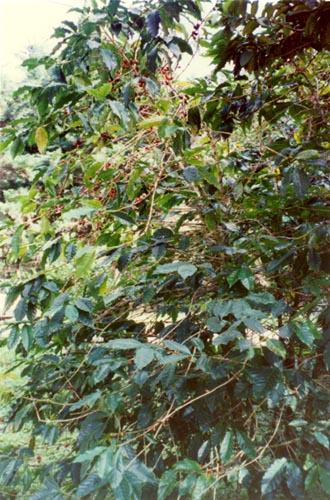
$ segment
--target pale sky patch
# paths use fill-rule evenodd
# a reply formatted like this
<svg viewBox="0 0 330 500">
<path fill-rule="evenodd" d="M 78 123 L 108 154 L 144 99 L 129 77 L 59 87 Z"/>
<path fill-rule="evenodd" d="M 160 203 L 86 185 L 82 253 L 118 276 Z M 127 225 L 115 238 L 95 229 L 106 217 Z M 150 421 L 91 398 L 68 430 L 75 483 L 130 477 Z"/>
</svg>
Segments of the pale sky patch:
<svg viewBox="0 0 330 500">
<path fill-rule="evenodd" d="M 0 87 L 6 82 L 19 83 L 27 72 L 20 65 L 28 55 L 27 48 L 31 46 L 40 47 L 46 56 L 56 43 L 56 39 L 51 38 L 55 28 L 59 26 L 63 20 L 75 20 L 79 19 L 79 14 L 74 12 L 68 12 L 70 8 L 85 6 L 85 0 L 0 0 Z M 181 66 L 184 68 L 188 62 L 190 68 L 183 73 L 182 78 L 191 77 L 204 76 L 210 72 L 208 61 L 199 56 L 192 58 L 185 56 Z M 134 5 L 134 0 L 121 0 L 127 5 Z M 260 5 L 264 4 L 265 0 L 261 0 Z M 208 4 L 207 11 L 213 4 Z"/>
</svg>

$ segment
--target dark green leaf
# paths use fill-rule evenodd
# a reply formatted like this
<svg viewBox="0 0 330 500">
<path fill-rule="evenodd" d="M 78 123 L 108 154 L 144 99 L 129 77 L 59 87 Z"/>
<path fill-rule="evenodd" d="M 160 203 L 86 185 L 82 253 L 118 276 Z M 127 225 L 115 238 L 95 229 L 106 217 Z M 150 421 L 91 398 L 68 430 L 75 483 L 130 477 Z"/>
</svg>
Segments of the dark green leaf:
<svg viewBox="0 0 330 500">
<path fill-rule="evenodd" d="M 160 23 L 160 17 L 159 12 L 160 11 L 156 10 L 155 11 L 147 15 L 147 27 L 148 31 L 152 37 L 156 38 L 158 35 Z"/>
<path fill-rule="evenodd" d="M 180 461 L 175 464 L 174 469 L 174 470 L 178 472 L 193 473 L 201 473 L 200 467 L 198 463 L 195 461 L 187 458 L 185 459 Z"/>
<path fill-rule="evenodd" d="M 287 485 L 293 498 L 300 500 L 304 500 L 304 483 L 303 474 L 300 468 L 293 462 L 291 461 L 286 464 L 286 471 L 285 476 Z"/>
<path fill-rule="evenodd" d="M 101 49 L 100 53 L 101 53 L 102 58 L 106 66 L 109 70 L 111 72 L 113 72 L 117 67 L 117 60 L 115 54 L 111 51 L 107 49 Z"/>
<path fill-rule="evenodd" d="M 275 459 L 273 463 L 269 467 L 264 474 L 262 478 L 261 485 L 261 489 L 262 495 L 268 495 L 273 493 L 277 491 L 281 483 L 286 471 L 287 463 L 287 458 L 278 458 L 280 459 Z"/>
<path fill-rule="evenodd" d="M 321 335 L 318 330 L 316 326 L 312 322 L 308 320 L 303 323 L 296 324 L 295 326 L 295 330 L 296 334 L 301 341 L 309 347 L 312 347 L 315 339 L 317 339 L 321 338 Z"/>
<path fill-rule="evenodd" d="M 164 472 L 160 479 L 158 489 L 158 493 L 157 500 L 166 500 L 171 493 L 172 493 L 176 486 L 177 482 L 176 474 L 174 470 L 170 470 Z"/>
<path fill-rule="evenodd" d="M 236 434 L 238 443 L 241 449 L 245 454 L 247 456 L 250 458 L 254 458 L 256 455 L 256 450 L 255 446 L 253 442 L 248 436 L 245 432 L 236 430 Z"/>
<path fill-rule="evenodd" d="M 153 361 L 154 357 L 154 350 L 150 347 L 142 347 L 138 349 L 137 348 L 136 353 L 134 359 L 136 365 L 138 369 L 142 369 Z"/>
<path fill-rule="evenodd" d="M 92 492 L 99 488 L 102 483 L 100 478 L 97 473 L 92 473 L 92 474 L 82 481 L 77 490 L 77 498 L 82 498 L 88 495 Z"/>
<path fill-rule="evenodd" d="M 327 470 L 325 467 L 319 466 L 318 469 L 318 471 L 322 488 L 323 490 L 326 494 L 330 494 L 330 472 L 329 467 Z"/>
<path fill-rule="evenodd" d="M 234 435 L 233 431 L 229 430 L 230 431 L 227 431 L 221 443 L 220 452 L 220 456 L 223 463 L 225 463 L 229 461 L 233 456 L 234 448 Z"/>
</svg>

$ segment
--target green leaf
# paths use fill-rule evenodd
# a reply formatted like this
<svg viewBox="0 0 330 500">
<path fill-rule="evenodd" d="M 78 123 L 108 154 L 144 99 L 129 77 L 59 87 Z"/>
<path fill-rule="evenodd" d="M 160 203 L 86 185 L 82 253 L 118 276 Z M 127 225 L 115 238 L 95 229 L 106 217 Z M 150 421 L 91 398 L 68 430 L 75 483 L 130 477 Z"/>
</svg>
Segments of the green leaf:
<svg viewBox="0 0 330 500">
<path fill-rule="evenodd" d="M 195 265 L 187 263 L 188 264 L 183 264 L 179 266 L 178 271 L 178 273 L 184 280 L 189 277 L 195 274 L 197 270 L 197 268 Z"/>
<path fill-rule="evenodd" d="M 13 137 L 11 136 L 6 139 L 5 139 L 1 142 L 0 143 L 0 152 L 4 151 L 7 147 L 13 140 Z"/>
<path fill-rule="evenodd" d="M 105 83 L 99 87 L 92 89 L 88 89 L 87 92 L 88 94 L 93 96 L 100 100 L 102 100 L 106 98 L 111 92 L 112 88 L 112 84 L 110 83 Z"/>
<path fill-rule="evenodd" d="M 319 159 L 320 157 L 320 152 L 317 150 L 305 150 L 300 152 L 295 156 L 296 161 L 297 160 L 310 160 Z"/>
<path fill-rule="evenodd" d="M 302 427 L 308 425 L 308 422 L 306 420 L 300 419 L 295 419 L 290 422 L 289 425 L 295 427 Z"/>
<path fill-rule="evenodd" d="M 92 378 L 95 386 L 96 383 L 97 384 L 105 379 L 109 374 L 112 370 L 112 367 L 110 363 L 106 363 L 108 364 L 103 364 L 99 365 L 93 373 Z"/>
<path fill-rule="evenodd" d="M 187 458 L 185 459 L 180 461 L 175 464 L 173 468 L 176 472 L 194 473 L 195 472 L 201 473 L 201 470 L 199 464 L 195 461 Z"/>
<path fill-rule="evenodd" d="M 307 491 L 311 489 L 316 483 L 318 478 L 318 468 L 317 466 L 313 466 L 308 472 L 305 478 L 304 486 Z"/>
<path fill-rule="evenodd" d="M 253 55 L 253 51 L 249 49 L 248 49 L 241 54 L 240 59 L 240 64 L 242 67 L 246 65 L 251 59 Z"/>
<path fill-rule="evenodd" d="M 148 118 L 138 122 L 138 128 L 147 129 L 154 127 L 158 127 L 166 117 L 167 116 L 161 115 L 155 115 L 155 116 Z"/>
<path fill-rule="evenodd" d="M 21 248 L 21 243 L 22 237 L 25 227 L 25 225 L 21 224 L 23 225 L 18 226 L 13 235 L 11 241 L 11 249 L 14 256 L 18 258 L 20 254 Z"/>
<path fill-rule="evenodd" d="M 92 313 L 94 305 L 92 300 L 87 298 L 78 298 L 80 299 L 76 299 L 75 304 L 76 308 L 82 311 L 89 312 L 87 313 Z"/>
<path fill-rule="evenodd" d="M 77 252 L 77 247 L 75 243 L 71 242 L 65 247 L 64 254 L 68 261 L 71 261 L 75 256 Z"/>
<path fill-rule="evenodd" d="M 83 277 L 87 275 L 93 266 L 95 259 L 95 250 L 88 247 L 80 250 L 77 254 L 75 261 L 75 277 L 78 279 Z"/>
<path fill-rule="evenodd" d="M 20 331 L 17 325 L 15 325 L 11 328 L 7 343 L 8 347 L 8 349 L 12 349 L 16 345 L 19 340 L 20 336 Z"/>
<path fill-rule="evenodd" d="M 313 345 L 315 339 L 317 339 L 321 338 L 321 335 L 318 330 L 315 324 L 310 321 L 306 321 L 295 325 L 295 330 L 296 334 L 301 341 L 309 347 L 311 348 Z"/>
<path fill-rule="evenodd" d="M 276 339 L 268 339 L 267 338 L 266 343 L 267 348 L 276 354 L 284 359 L 286 358 L 286 349 L 284 344 L 280 341 Z"/>
<path fill-rule="evenodd" d="M 225 463 L 229 461 L 233 456 L 234 448 L 234 435 L 233 431 L 229 430 L 231 431 L 227 431 L 221 443 L 220 452 L 220 456 L 223 463 Z"/>
<path fill-rule="evenodd" d="M 125 128 L 127 128 L 130 122 L 130 116 L 128 112 L 128 111 L 123 103 L 118 101 L 109 101 L 109 104 L 111 109 L 115 116 L 116 116 L 120 119 L 121 125 Z"/>
<path fill-rule="evenodd" d="M 90 216 L 95 212 L 95 208 L 93 207 L 83 206 L 83 207 L 72 209 L 62 213 L 62 217 L 63 221 L 69 221 L 72 219 L 78 219 L 85 216 Z"/>
<path fill-rule="evenodd" d="M 84 397 L 75 403 L 70 407 L 70 412 L 72 412 L 85 406 L 87 406 L 90 408 L 92 408 L 101 395 L 101 391 L 97 391 Z"/>
<path fill-rule="evenodd" d="M 99 446 L 78 455 L 73 461 L 73 463 L 83 463 L 87 461 L 91 462 L 95 457 L 98 457 L 104 453 L 107 449 L 105 446 Z"/>
<path fill-rule="evenodd" d="M 22 340 L 22 344 L 26 352 L 28 352 L 30 349 L 33 343 L 34 337 L 32 327 L 29 325 L 23 325 L 21 333 Z"/>
<path fill-rule="evenodd" d="M 317 431 L 313 433 L 313 434 L 317 442 L 329 450 L 330 448 L 329 437 L 319 431 Z"/>
<path fill-rule="evenodd" d="M 129 225 L 130 226 L 135 224 L 135 219 L 130 215 L 124 212 L 118 211 L 114 211 L 110 212 L 110 216 L 111 215 L 125 225 Z"/>
<path fill-rule="evenodd" d="M 191 355 L 191 353 L 188 347 L 175 341 L 170 340 L 166 340 L 162 342 L 167 348 L 172 350 L 175 351 L 182 352 L 180 353 Z"/>
<path fill-rule="evenodd" d="M 138 349 L 137 349 L 135 354 L 134 361 L 138 369 L 142 369 L 148 365 L 153 361 L 154 357 L 154 351 L 152 348 L 148 347 L 142 347 Z"/>
<path fill-rule="evenodd" d="M 176 472 L 173 470 L 169 470 L 164 472 L 159 481 L 157 500 L 167 500 L 165 499 L 172 493 L 176 486 L 177 482 L 176 476 Z"/>
<path fill-rule="evenodd" d="M 233 272 L 227 277 L 227 281 L 230 286 L 232 287 L 233 285 L 239 281 L 247 290 L 251 290 L 254 288 L 255 282 L 254 276 L 250 269 L 246 267 L 243 267 Z"/>
<path fill-rule="evenodd" d="M 205 496 L 206 491 L 209 491 L 209 487 L 211 486 L 212 482 L 208 477 L 203 476 L 199 476 L 196 481 L 192 489 L 192 494 L 191 499 L 194 500 L 199 500 Z"/>
<path fill-rule="evenodd" d="M 263 496 L 270 495 L 277 491 L 281 483 L 285 473 L 286 472 L 287 460 L 286 458 L 279 458 L 281 459 L 276 459 L 266 471 L 263 476 L 261 482 L 261 491 Z"/>
<path fill-rule="evenodd" d="M 43 154 L 45 151 L 47 147 L 48 143 L 48 134 L 45 128 L 41 127 L 40 127 L 36 130 L 35 135 L 35 141 L 37 145 L 39 153 Z"/>
<path fill-rule="evenodd" d="M 242 320 L 247 327 L 254 332 L 262 334 L 265 330 L 262 324 L 257 318 L 250 316 L 243 319 Z"/>
<path fill-rule="evenodd" d="M 226 321 L 220 320 L 216 317 L 211 317 L 206 321 L 206 325 L 208 329 L 212 332 L 217 333 L 221 332 L 226 325 L 227 323 Z"/>
<path fill-rule="evenodd" d="M 26 314 L 28 309 L 26 299 L 22 298 L 17 304 L 14 310 L 14 316 L 16 321 L 18 322 L 22 321 Z"/>
<path fill-rule="evenodd" d="M 160 23 L 160 17 L 159 12 L 160 11 L 156 10 L 147 15 L 147 29 L 150 34 L 153 38 L 156 38 L 158 34 Z"/>
<path fill-rule="evenodd" d="M 186 354 L 173 354 L 164 357 L 163 356 L 160 362 L 162 365 L 175 364 L 182 360 L 187 359 L 190 355 L 189 356 Z"/>
<path fill-rule="evenodd" d="M 307 194 L 310 183 L 309 184 L 309 179 L 305 172 L 297 168 L 295 168 L 293 172 L 292 177 L 293 183 L 297 197 L 301 199 L 302 198 Z"/>
<path fill-rule="evenodd" d="M 97 462 L 96 468 L 98 472 L 98 474 L 102 480 L 107 480 L 113 469 L 114 459 L 114 451 L 113 449 L 109 447 L 101 454 Z"/>
<path fill-rule="evenodd" d="M 132 498 L 132 488 L 131 484 L 132 482 L 132 478 L 127 479 L 122 471 L 114 470 L 111 476 L 111 483 L 114 489 L 114 498 L 117 500 L 127 500 L 128 498 Z M 116 487 L 117 481 L 119 483 Z M 119 477 L 121 479 L 119 482 Z"/>
<path fill-rule="evenodd" d="M 318 471 L 321 484 L 322 488 L 324 491 L 326 493 L 330 495 L 330 470 L 325 468 L 321 466 L 318 466 Z"/>
<path fill-rule="evenodd" d="M 58 312 L 62 310 L 65 303 L 68 299 L 68 294 L 66 293 L 62 293 L 55 297 L 55 298 L 51 306 L 51 307 L 45 314 L 46 317 L 52 317 Z"/>
<path fill-rule="evenodd" d="M 186 181 L 190 183 L 197 182 L 201 180 L 201 177 L 197 168 L 193 166 L 189 166 L 185 168 L 184 168 L 182 173 L 183 177 Z"/>
<path fill-rule="evenodd" d="M 101 486 L 102 482 L 98 474 L 97 473 L 93 473 L 90 475 L 80 483 L 76 493 L 76 498 L 81 498 L 85 497 L 97 489 Z"/>
<path fill-rule="evenodd" d="M 252 441 L 245 432 L 239 431 L 237 429 L 236 434 L 237 440 L 239 445 L 241 449 L 245 454 L 247 456 L 253 459 L 256 455 L 256 449 L 254 444 Z"/>
<path fill-rule="evenodd" d="M 109 70 L 110 72 L 114 71 L 117 67 L 117 60 L 115 54 L 111 51 L 107 49 L 101 49 L 100 53 L 101 53 L 102 58 L 106 66 Z"/>
<path fill-rule="evenodd" d="M 294 462 L 291 461 L 286 464 L 286 474 L 285 472 L 286 479 L 286 483 L 288 487 L 293 498 L 297 500 L 304 500 L 305 497 L 304 492 L 304 483 L 302 471 L 300 469 Z"/>
<path fill-rule="evenodd" d="M 154 274 L 167 274 L 178 271 L 178 269 L 182 263 L 178 262 L 174 262 L 176 263 L 170 263 L 166 264 L 158 265 L 154 272 Z"/>
<path fill-rule="evenodd" d="M 113 339 L 115 340 L 110 340 L 106 345 L 111 348 L 113 349 L 122 350 L 133 349 L 140 348 L 144 347 L 144 344 L 134 339 Z"/>
<path fill-rule="evenodd" d="M 179 275 L 184 279 L 191 276 L 195 274 L 197 270 L 196 266 L 192 264 L 184 262 L 174 262 L 172 263 L 158 265 L 154 272 L 154 274 L 158 273 L 159 274 L 169 274 L 173 272 L 178 272 Z"/>
<path fill-rule="evenodd" d="M 68 305 L 65 309 L 65 316 L 70 322 L 74 324 L 78 321 L 79 317 L 79 313 L 76 307 L 72 305 Z"/>
<path fill-rule="evenodd" d="M 11 150 L 10 148 L 11 155 L 13 159 L 17 157 L 16 156 L 22 153 L 24 149 L 24 144 L 21 139 L 21 138 L 17 137 L 12 143 Z"/>
</svg>

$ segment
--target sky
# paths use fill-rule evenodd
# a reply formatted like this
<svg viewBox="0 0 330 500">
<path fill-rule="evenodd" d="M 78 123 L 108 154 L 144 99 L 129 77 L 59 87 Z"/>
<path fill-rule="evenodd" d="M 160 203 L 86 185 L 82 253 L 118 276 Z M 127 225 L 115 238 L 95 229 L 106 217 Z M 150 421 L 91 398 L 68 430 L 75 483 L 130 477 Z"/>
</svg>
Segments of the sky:
<svg viewBox="0 0 330 500">
<path fill-rule="evenodd" d="M 84 0 L 0 0 L 0 63 L 1 83 L 4 76 L 14 82 L 20 80 L 24 75 L 24 69 L 19 67 L 21 63 L 27 55 L 26 49 L 29 45 L 40 46 L 46 50 L 53 46 L 55 39 L 51 40 L 51 36 L 55 28 L 65 19 L 77 19 L 77 13 L 68 13 L 68 10 L 73 7 L 82 7 L 84 4 Z"/>
<path fill-rule="evenodd" d="M 51 38 L 53 31 L 64 19 L 77 20 L 80 14 L 72 12 L 68 12 L 70 8 L 79 7 L 84 7 L 85 0 L 0 0 L 0 86 L 9 81 L 12 86 L 21 81 L 25 74 L 25 69 L 21 67 L 21 64 L 28 54 L 27 47 L 30 46 L 42 47 L 46 55 L 55 44 L 56 40 Z M 200 59 L 192 62 L 189 69 L 190 74 L 195 76 L 200 72 L 202 62 Z M 134 3 L 134 0 L 124 0 L 127 5 Z M 182 65 L 185 66 L 186 62 Z"/>
<path fill-rule="evenodd" d="M 25 74 L 25 70 L 20 65 L 27 56 L 27 47 L 32 46 L 41 47 L 46 55 L 54 44 L 55 46 L 56 40 L 51 38 L 53 31 L 64 20 L 69 19 L 73 21 L 79 19 L 79 14 L 72 12 L 68 13 L 70 8 L 79 7 L 83 7 L 86 0 L 0 0 L 0 89 L 8 80 L 12 86 L 21 81 Z M 185 72 L 185 76 L 198 76 L 203 66 L 203 75 L 206 71 L 206 62 L 201 58 L 196 58 L 189 64 L 189 70 Z M 124 0 L 127 5 L 134 3 L 134 0 Z M 259 1 L 262 5 L 265 0 Z"/>
</svg>

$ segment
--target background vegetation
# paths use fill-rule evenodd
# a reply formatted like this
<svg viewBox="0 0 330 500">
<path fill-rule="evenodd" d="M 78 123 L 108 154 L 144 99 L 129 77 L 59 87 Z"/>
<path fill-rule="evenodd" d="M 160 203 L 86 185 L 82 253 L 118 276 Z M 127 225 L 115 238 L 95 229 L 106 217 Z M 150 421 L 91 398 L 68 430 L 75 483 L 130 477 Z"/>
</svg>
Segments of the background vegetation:
<svg viewBox="0 0 330 500">
<path fill-rule="evenodd" d="M 9 496 L 34 500 L 87 499 L 214 499 L 223 498 L 302 499 L 310 495 L 321 498 L 330 493 L 329 419 L 330 309 L 329 93 L 330 3 L 311 0 L 283 0 L 259 9 L 257 1 L 228 0 L 215 3 L 189 0 L 136 2 L 135 8 L 127 8 L 118 0 L 99 2 L 92 0 L 76 24 L 67 19 L 53 34 L 59 42 L 50 56 L 29 58 L 24 64 L 32 71 L 41 66 L 48 70 L 48 82 L 24 85 L 13 94 L 24 104 L 24 115 L 5 125 L 1 148 L 25 159 L 31 185 L 14 200 L 20 205 L 17 217 L 2 217 L 1 242 L 7 250 L 7 262 L 20 268 L 7 285 L 7 305 L 16 304 L 8 338 L 2 341 L 13 351 L 24 383 L 10 396 L 6 424 L 16 432 L 31 430 L 24 446 L 7 446 L 2 449 L 0 468 L 3 487 Z M 185 83 L 180 80 L 178 65 L 183 53 L 192 55 L 201 46 L 214 65 L 214 73 Z M 40 455 L 39 442 L 58 447 L 58 453 Z"/>
</svg>

